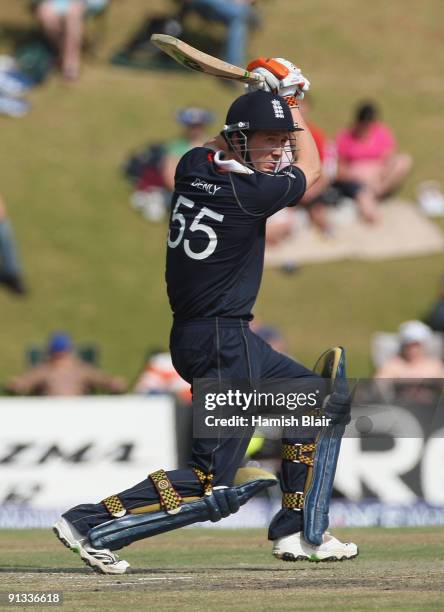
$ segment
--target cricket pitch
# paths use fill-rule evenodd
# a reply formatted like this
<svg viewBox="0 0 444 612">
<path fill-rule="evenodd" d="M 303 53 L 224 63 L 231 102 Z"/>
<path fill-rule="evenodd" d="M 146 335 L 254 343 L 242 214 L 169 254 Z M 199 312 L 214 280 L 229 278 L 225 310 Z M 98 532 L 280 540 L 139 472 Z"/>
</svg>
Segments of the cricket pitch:
<svg viewBox="0 0 444 612">
<path fill-rule="evenodd" d="M 62 610 L 117 610 L 124 607 L 132 612 L 140 610 L 175 610 L 199 612 L 277 611 L 326 609 L 345 610 L 442 610 L 444 598 L 444 529 L 438 528 L 384 529 L 336 529 L 334 534 L 344 541 L 354 541 L 360 546 L 360 556 L 355 560 L 332 563 L 285 563 L 272 558 L 265 531 L 257 529 L 235 530 L 187 529 L 146 540 L 120 551 L 120 556 L 131 562 L 132 572 L 121 576 L 105 576 L 95 574 L 81 562 L 80 558 L 63 547 L 49 530 L 1 530 L 0 592 L 63 592 Z M 56 607 L 39 605 L 40 611 Z M 3 604 L 9 609 L 23 609 Z"/>
</svg>

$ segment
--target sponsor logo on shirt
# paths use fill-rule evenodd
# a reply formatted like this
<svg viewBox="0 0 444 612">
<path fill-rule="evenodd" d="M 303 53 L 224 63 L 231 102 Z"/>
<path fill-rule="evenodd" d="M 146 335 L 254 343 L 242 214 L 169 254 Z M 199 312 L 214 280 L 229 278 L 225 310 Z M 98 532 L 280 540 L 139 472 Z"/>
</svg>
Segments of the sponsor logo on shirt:
<svg viewBox="0 0 444 612">
<path fill-rule="evenodd" d="M 197 188 L 205 191 L 211 195 L 215 195 L 218 190 L 222 188 L 215 185 L 210 183 L 207 183 L 198 178 L 195 178 L 191 185 Z"/>
</svg>

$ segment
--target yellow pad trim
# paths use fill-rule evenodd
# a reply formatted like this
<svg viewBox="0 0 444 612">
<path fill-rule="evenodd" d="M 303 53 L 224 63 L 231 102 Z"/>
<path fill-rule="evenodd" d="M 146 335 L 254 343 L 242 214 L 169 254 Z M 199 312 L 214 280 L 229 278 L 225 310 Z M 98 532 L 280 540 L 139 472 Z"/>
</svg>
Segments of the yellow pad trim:
<svg viewBox="0 0 444 612">
<path fill-rule="evenodd" d="M 142 507 L 134 508 L 128 511 L 131 514 L 140 514 L 158 511 L 163 509 L 159 503 L 153 503 L 155 504 L 150 504 Z M 196 501 L 203 498 L 196 496 L 191 496 L 182 498 L 182 503 L 191 502 Z"/>
<path fill-rule="evenodd" d="M 172 513 L 179 512 L 182 498 L 174 488 L 166 473 L 163 469 L 160 469 L 148 475 L 153 483 L 159 496 L 160 506 L 166 511 Z"/>
<path fill-rule="evenodd" d="M 237 470 L 234 481 L 234 486 L 239 486 L 251 481 L 264 479 L 269 480 L 277 481 L 277 477 L 273 474 L 263 469 L 254 467 L 244 467 Z"/>
<path fill-rule="evenodd" d="M 214 476 L 212 473 L 207 474 L 199 468 L 195 467 L 194 466 L 193 470 L 203 487 L 204 493 L 209 496 L 212 492 Z"/>
<path fill-rule="evenodd" d="M 343 351 L 342 347 L 335 347 L 325 351 L 319 358 L 316 363 L 313 369 L 314 372 L 324 378 L 327 378 L 331 380 L 334 380 L 336 376 L 339 364 Z"/>
<path fill-rule="evenodd" d="M 287 509 L 302 510 L 304 502 L 304 494 L 301 492 L 294 492 L 292 493 L 283 493 L 282 498 L 282 507 Z"/>
<path fill-rule="evenodd" d="M 282 459 L 285 460 L 297 463 L 302 463 L 309 466 L 313 466 L 314 461 L 313 454 L 317 446 L 313 443 L 307 444 L 303 444 L 298 443 L 294 444 L 282 444 Z M 308 456 L 304 453 L 311 453 L 313 456 Z"/>
<path fill-rule="evenodd" d="M 115 518 L 119 518 L 124 516 L 126 514 L 126 510 L 123 505 L 120 499 L 117 495 L 112 495 L 102 500 L 102 501 L 110 515 Z"/>
</svg>

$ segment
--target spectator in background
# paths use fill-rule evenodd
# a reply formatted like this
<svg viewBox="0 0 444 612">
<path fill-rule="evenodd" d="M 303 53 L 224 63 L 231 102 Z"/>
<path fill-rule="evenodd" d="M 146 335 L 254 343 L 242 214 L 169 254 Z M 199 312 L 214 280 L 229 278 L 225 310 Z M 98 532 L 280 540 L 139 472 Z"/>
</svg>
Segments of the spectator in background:
<svg viewBox="0 0 444 612">
<path fill-rule="evenodd" d="M 5 204 L 0 195 L 0 283 L 9 290 L 19 295 L 24 295 L 26 291 L 23 279 L 22 269 L 20 263 L 15 240 L 11 224 L 8 218 Z"/>
<path fill-rule="evenodd" d="M 444 275 L 440 282 L 438 298 L 432 308 L 430 312 L 426 317 L 425 321 L 430 327 L 433 331 L 440 332 L 444 333 Z"/>
<path fill-rule="evenodd" d="M 173 365 L 170 353 L 166 352 L 154 352 L 147 360 L 144 369 L 137 379 L 134 388 L 134 393 L 147 395 L 152 394 L 172 393 L 178 397 L 184 403 L 191 403 L 192 398 L 190 385 L 178 374 Z"/>
<path fill-rule="evenodd" d="M 311 99 L 307 94 L 301 102 L 301 110 L 315 141 L 322 164 L 322 173 L 320 178 L 304 195 L 302 202 L 306 207 L 312 222 L 324 235 L 329 236 L 332 232 L 328 220 L 327 210 L 329 206 L 335 206 L 343 198 L 351 198 L 355 201 L 364 220 L 370 223 L 377 221 L 377 201 L 371 189 L 363 183 L 357 181 L 340 179 L 338 172 L 337 161 L 335 157 L 336 153 L 329 144 L 324 133 L 317 125 L 310 121 Z"/>
<path fill-rule="evenodd" d="M 281 353 L 286 354 L 286 342 L 283 336 L 280 331 L 276 328 L 269 325 L 255 324 L 251 323 L 250 325 L 256 335 L 257 335 L 268 344 L 270 345 L 272 349 Z"/>
<path fill-rule="evenodd" d="M 266 246 L 274 246 L 278 244 L 283 240 L 291 236 L 297 228 L 297 220 L 294 211 L 289 208 L 284 208 L 279 211 L 267 219 L 266 230 Z"/>
<path fill-rule="evenodd" d="M 77 396 L 86 395 L 96 390 L 103 390 L 113 393 L 123 393 L 126 389 L 125 381 L 121 378 L 108 375 L 98 368 L 83 361 L 75 354 L 73 344 L 69 335 L 63 332 L 55 332 L 49 339 L 47 350 L 48 356 L 46 361 L 30 369 L 24 373 L 12 379 L 6 386 L 7 390 L 20 395 L 69 396 Z"/>
<path fill-rule="evenodd" d="M 181 157 L 190 150 L 195 147 L 203 145 L 207 139 L 206 130 L 208 125 L 213 121 L 214 117 L 212 113 L 205 109 L 194 107 L 187 107 L 176 112 L 176 120 L 182 127 L 182 134 L 177 138 L 170 141 L 165 144 L 165 156 L 163 162 L 163 178 L 164 184 L 170 193 L 174 190 L 174 178 L 177 165 Z"/>
<path fill-rule="evenodd" d="M 213 114 L 204 109 L 193 107 L 188 107 L 177 111 L 176 120 L 182 128 L 182 134 L 173 140 L 162 143 L 151 144 L 148 148 L 138 154 L 132 156 L 125 165 L 125 173 L 134 185 L 134 191 L 131 197 L 132 206 L 141 213 L 147 220 L 157 222 L 163 220 L 170 207 L 172 192 L 174 188 L 174 178 L 177 165 L 181 157 L 192 148 L 203 145 L 207 139 L 206 134 L 206 127 L 213 121 Z"/>
<path fill-rule="evenodd" d="M 38 21 L 48 39 L 53 43 L 59 54 L 61 69 L 64 78 L 69 81 L 76 81 L 80 71 L 81 53 L 83 41 L 84 20 L 88 15 L 99 14 L 106 6 L 109 0 L 34 0 L 33 4 Z"/>
<path fill-rule="evenodd" d="M 224 58 L 227 62 L 239 66 L 245 66 L 245 52 L 248 27 L 249 23 L 258 21 L 252 6 L 256 0 L 183 0 L 182 4 L 187 12 L 192 11 L 196 12 L 205 18 L 223 23 L 227 28 L 226 44 Z"/>
<path fill-rule="evenodd" d="M 358 104 L 352 125 L 338 133 L 336 140 L 338 159 L 338 181 L 352 181 L 367 186 L 379 200 L 389 196 L 403 183 L 411 168 L 412 164 L 411 157 L 404 153 L 397 153 L 395 138 L 390 128 L 379 120 L 379 110 L 373 102 Z"/>
<path fill-rule="evenodd" d="M 427 346 L 431 338 L 432 333 L 429 327 L 420 321 L 414 320 L 402 323 L 399 328 L 399 355 L 388 360 L 375 374 L 375 378 L 401 379 L 444 378 L 444 364 L 437 358 L 428 355 Z"/>
<path fill-rule="evenodd" d="M 256 316 L 255 319 L 249 323 L 252 331 L 269 345 L 274 350 L 287 355 L 287 343 L 283 335 L 279 329 L 271 325 L 262 323 Z"/>
</svg>

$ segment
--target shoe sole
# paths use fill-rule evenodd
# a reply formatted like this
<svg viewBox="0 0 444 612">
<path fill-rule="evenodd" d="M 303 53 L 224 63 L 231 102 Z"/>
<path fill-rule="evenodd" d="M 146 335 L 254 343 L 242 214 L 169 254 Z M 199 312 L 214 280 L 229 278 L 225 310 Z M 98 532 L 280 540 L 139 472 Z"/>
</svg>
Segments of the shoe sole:
<svg viewBox="0 0 444 612">
<path fill-rule="evenodd" d="M 349 556 L 343 555 L 345 556 L 340 557 L 333 555 L 328 557 L 322 558 L 318 558 L 317 556 L 313 555 L 309 557 L 308 556 L 300 555 L 296 556 L 292 553 L 286 552 L 285 553 L 273 552 L 273 556 L 278 559 L 283 561 L 290 562 L 298 562 L 302 561 L 318 563 L 321 562 L 340 562 L 355 559 L 359 554 L 359 550 L 353 555 Z"/>
<path fill-rule="evenodd" d="M 97 565 L 92 563 L 89 556 L 82 554 L 81 548 L 70 543 L 66 537 L 61 530 L 60 531 L 55 525 L 52 530 L 53 532 L 61 543 L 72 552 L 79 555 L 83 562 L 87 565 L 96 573 L 103 575 L 120 575 L 125 573 L 129 573 L 129 568 L 127 568 L 123 571 L 104 571 L 101 567 Z"/>
</svg>

